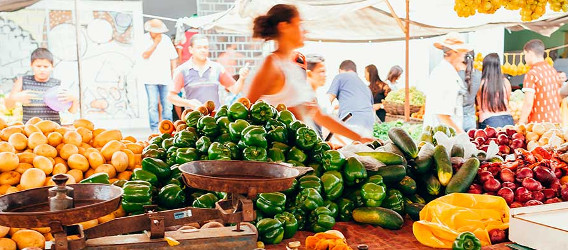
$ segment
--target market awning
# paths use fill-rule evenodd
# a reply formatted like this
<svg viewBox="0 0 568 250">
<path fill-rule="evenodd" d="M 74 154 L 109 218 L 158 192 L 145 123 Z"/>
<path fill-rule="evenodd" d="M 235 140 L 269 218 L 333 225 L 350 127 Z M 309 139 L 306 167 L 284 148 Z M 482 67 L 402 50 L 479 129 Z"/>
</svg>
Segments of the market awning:
<svg viewBox="0 0 568 250">
<path fill-rule="evenodd" d="M 304 27 L 308 32 L 306 36 L 307 40 L 320 41 L 355 42 L 404 40 L 405 36 L 395 16 L 402 18 L 406 15 L 404 1 L 392 0 L 388 1 L 382 0 L 238 0 L 233 8 L 226 11 L 207 16 L 185 18 L 180 21 L 193 28 L 214 29 L 219 32 L 247 34 L 252 31 L 252 21 L 256 16 L 266 13 L 269 8 L 278 3 L 284 3 L 295 4 L 300 10 L 304 23 Z M 411 38 L 431 37 L 452 32 L 463 32 L 495 27 L 511 27 L 516 30 L 521 29 L 529 29 L 544 35 L 549 35 L 568 21 L 568 14 L 555 12 L 549 9 L 544 16 L 534 22 L 522 23 L 519 11 L 500 9 L 493 15 L 479 14 L 466 18 L 458 17 L 453 9 L 455 1 L 439 0 L 411 1 L 410 6 L 410 32 Z"/>
</svg>

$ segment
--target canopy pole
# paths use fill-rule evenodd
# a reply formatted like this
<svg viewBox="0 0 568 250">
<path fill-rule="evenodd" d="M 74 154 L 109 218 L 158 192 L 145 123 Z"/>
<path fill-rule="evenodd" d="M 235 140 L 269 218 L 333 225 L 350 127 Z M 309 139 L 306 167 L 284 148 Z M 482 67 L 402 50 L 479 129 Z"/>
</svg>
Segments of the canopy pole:
<svg viewBox="0 0 568 250">
<path fill-rule="evenodd" d="M 406 33 L 407 27 L 406 29 L 402 22 L 398 16 L 395 12 L 390 3 L 388 0 L 385 0 L 385 2 L 390 11 L 392 17 L 394 18 L 401 29 L 402 31 Z"/>
<path fill-rule="evenodd" d="M 404 106 L 405 121 L 408 122 L 410 121 L 410 110 L 409 89 L 409 44 L 410 36 L 409 7 L 409 0 L 406 0 L 406 17 L 405 24 L 406 22 L 405 35 L 405 42 L 406 46 L 405 50 L 405 108 Z"/>
<path fill-rule="evenodd" d="M 78 84 L 79 94 L 78 98 L 79 108 L 79 117 L 83 119 L 83 111 L 82 84 L 81 63 L 80 41 L 79 37 L 80 31 L 80 25 L 79 14 L 78 1 L 80 0 L 75 0 L 74 3 L 75 30 L 76 36 L 76 46 L 77 56 L 78 78 Z"/>
</svg>

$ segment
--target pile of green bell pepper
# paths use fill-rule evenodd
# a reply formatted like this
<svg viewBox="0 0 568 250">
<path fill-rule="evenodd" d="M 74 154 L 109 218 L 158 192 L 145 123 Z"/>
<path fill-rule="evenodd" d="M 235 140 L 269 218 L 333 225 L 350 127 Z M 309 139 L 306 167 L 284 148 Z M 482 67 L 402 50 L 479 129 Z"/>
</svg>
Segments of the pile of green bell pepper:
<svg viewBox="0 0 568 250">
<path fill-rule="evenodd" d="M 202 113 L 196 110 L 194 111 L 192 111 L 186 114 L 185 118 L 184 118 L 186 123 L 188 127 L 191 127 L 196 128 L 197 126 L 198 121 L 203 115 Z"/>
<path fill-rule="evenodd" d="M 398 213 L 402 216 L 406 215 L 405 214 L 405 202 L 403 194 L 398 190 L 396 189 L 389 189 L 386 195 L 386 197 L 383 201 L 381 206 L 392 210 Z"/>
<path fill-rule="evenodd" d="M 204 116 L 198 119 L 197 128 L 198 133 L 209 137 L 214 137 L 218 135 L 219 133 L 219 129 L 216 122 L 215 118 L 210 116 Z"/>
<path fill-rule="evenodd" d="M 280 220 L 276 219 L 269 218 L 265 218 L 260 220 L 256 225 L 258 231 L 259 237 L 262 242 L 266 244 L 277 244 L 281 242 L 284 237 L 284 228 L 283 224 Z"/>
<path fill-rule="evenodd" d="M 327 171 L 322 175 L 321 180 L 323 184 L 324 193 L 325 193 L 327 199 L 331 200 L 335 200 L 341 196 L 344 188 L 342 174 L 337 171 Z"/>
<path fill-rule="evenodd" d="M 323 153 L 321 157 L 321 162 L 324 170 L 327 171 L 341 171 L 346 161 L 344 155 L 339 152 L 335 150 L 328 150 L 324 152 Z"/>
<path fill-rule="evenodd" d="M 339 221 L 347 222 L 352 220 L 352 213 L 354 208 L 354 203 L 350 200 L 346 198 L 343 198 L 339 200 L 338 205 L 338 209 L 339 209 L 338 213 L 338 217 Z"/>
<path fill-rule="evenodd" d="M 320 195 L 322 192 L 322 183 L 319 177 L 318 177 L 314 175 L 306 175 L 302 177 L 301 177 L 298 182 L 299 188 L 301 190 L 308 188 L 312 188 L 315 189 Z"/>
<path fill-rule="evenodd" d="M 318 207 L 311 212 L 309 218 L 309 224 L 312 231 L 316 233 L 320 232 L 324 232 L 331 229 L 335 224 L 335 220 L 332 215 L 332 213 L 328 208 L 324 207 Z"/>
<path fill-rule="evenodd" d="M 141 161 L 142 169 L 143 170 L 148 171 L 156 176 L 160 182 L 164 182 L 165 181 L 169 178 L 171 173 L 170 166 L 162 160 L 154 158 L 146 158 Z M 179 159 L 179 155 L 178 154 L 177 159 Z"/>
<path fill-rule="evenodd" d="M 250 113 L 251 119 L 254 124 L 266 124 L 267 121 L 273 118 L 275 114 L 274 110 L 271 106 L 266 103 L 262 101 L 259 101 L 254 104 L 251 107 Z"/>
<path fill-rule="evenodd" d="M 144 205 L 152 205 L 152 187 L 150 183 L 145 181 L 127 181 L 123 186 L 123 195 L 121 203 L 123 208 L 126 213 L 137 213 L 144 212 Z"/>
<path fill-rule="evenodd" d="M 146 170 L 144 170 L 140 168 L 134 170 L 132 176 L 131 175 L 131 180 L 139 180 L 149 182 L 152 186 L 156 186 L 158 184 L 158 180 L 157 176 L 153 173 Z"/>
<path fill-rule="evenodd" d="M 305 211 L 312 211 L 319 207 L 323 205 L 324 201 L 320 194 L 316 189 L 312 188 L 308 188 L 301 190 L 299 194 L 296 197 L 296 203 L 299 207 Z"/>
<path fill-rule="evenodd" d="M 357 158 L 353 157 L 352 157 L 347 158 L 347 159 L 343 170 L 344 180 L 347 185 L 352 186 L 356 184 L 362 183 L 366 181 L 367 177 L 367 172 L 365 167 L 364 166 Z"/>
<path fill-rule="evenodd" d="M 286 201 L 286 197 L 283 193 L 277 192 L 272 193 L 262 193 L 257 196 L 256 204 L 256 208 L 260 210 L 264 215 L 271 216 L 284 212 Z"/>
<path fill-rule="evenodd" d="M 247 119 L 249 115 L 249 111 L 247 107 L 243 104 L 238 102 L 235 102 L 230 106 L 228 114 L 228 118 L 233 121 L 240 119 L 246 120 Z"/>
<path fill-rule="evenodd" d="M 198 208 L 213 208 L 215 207 L 215 203 L 219 200 L 217 196 L 215 194 L 211 193 L 206 193 L 196 198 L 193 202 L 192 206 Z"/>
<path fill-rule="evenodd" d="M 292 238 L 298 230 L 298 222 L 294 214 L 293 214 L 289 212 L 283 212 L 283 213 L 275 215 L 274 218 L 278 220 L 283 224 L 284 230 L 284 234 L 283 238 L 286 239 Z"/>
<path fill-rule="evenodd" d="M 184 192 L 180 186 L 176 184 L 168 184 L 163 187 L 159 192 L 158 197 L 158 205 L 163 208 L 174 209 L 184 207 L 185 202 L 186 198 Z"/>
<path fill-rule="evenodd" d="M 384 186 L 375 184 L 376 183 L 365 183 L 361 188 L 361 194 L 365 202 L 366 206 L 371 207 L 380 207 L 383 201 L 386 197 L 386 189 Z"/>
</svg>

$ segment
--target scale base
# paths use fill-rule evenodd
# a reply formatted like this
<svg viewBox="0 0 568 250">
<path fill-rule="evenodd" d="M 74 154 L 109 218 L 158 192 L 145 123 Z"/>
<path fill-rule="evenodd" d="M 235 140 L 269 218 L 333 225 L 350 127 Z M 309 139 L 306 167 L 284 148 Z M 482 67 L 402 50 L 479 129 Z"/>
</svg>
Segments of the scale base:
<svg viewBox="0 0 568 250">
<path fill-rule="evenodd" d="M 114 250 L 137 249 L 144 249 L 163 250 L 175 248 L 184 249 L 197 249 L 201 250 L 206 249 L 241 249 L 245 250 L 255 249 L 258 237 L 256 230 L 252 225 L 243 223 L 241 226 L 241 232 L 235 232 L 236 226 L 227 227 L 200 229 L 198 231 L 185 233 L 178 231 L 168 231 L 164 234 L 180 242 L 180 244 L 174 247 L 168 245 L 164 239 L 150 239 L 147 234 L 136 234 L 111 236 L 93 239 L 86 241 L 86 249 L 97 250 Z"/>
</svg>

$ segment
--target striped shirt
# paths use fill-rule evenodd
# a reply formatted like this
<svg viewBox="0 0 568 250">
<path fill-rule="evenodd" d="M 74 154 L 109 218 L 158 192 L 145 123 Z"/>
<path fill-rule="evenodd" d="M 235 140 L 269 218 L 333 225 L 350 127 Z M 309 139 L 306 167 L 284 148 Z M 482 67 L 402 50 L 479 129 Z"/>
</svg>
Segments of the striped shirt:
<svg viewBox="0 0 568 250">
<path fill-rule="evenodd" d="M 60 119 L 59 112 L 51 109 L 45 103 L 43 99 L 44 93 L 49 89 L 56 86 L 59 86 L 61 82 L 57 79 L 51 78 L 46 82 L 40 82 L 36 81 L 33 75 L 27 75 L 22 77 L 22 90 L 28 90 L 34 95 L 31 99 L 29 104 L 23 104 L 23 121 L 24 123 L 33 117 L 38 117 L 44 120 L 50 120 L 55 122 L 60 123 Z"/>
<path fill-rule="evenodd" d="M 534 102 L 532 109 L 528 119 L 528 123 L 535 122 L 546 122 L 559 123 L 561 122 L 560 111 L 561 99 L 558 91 L 561 86 L 561 82 L 557 78 L 558 72 L 544 60 L 532 66 L 530 70 L 525 76 L 523 84 L 523 92 L 531 91 L 535 93 Z"/>
</svg>

